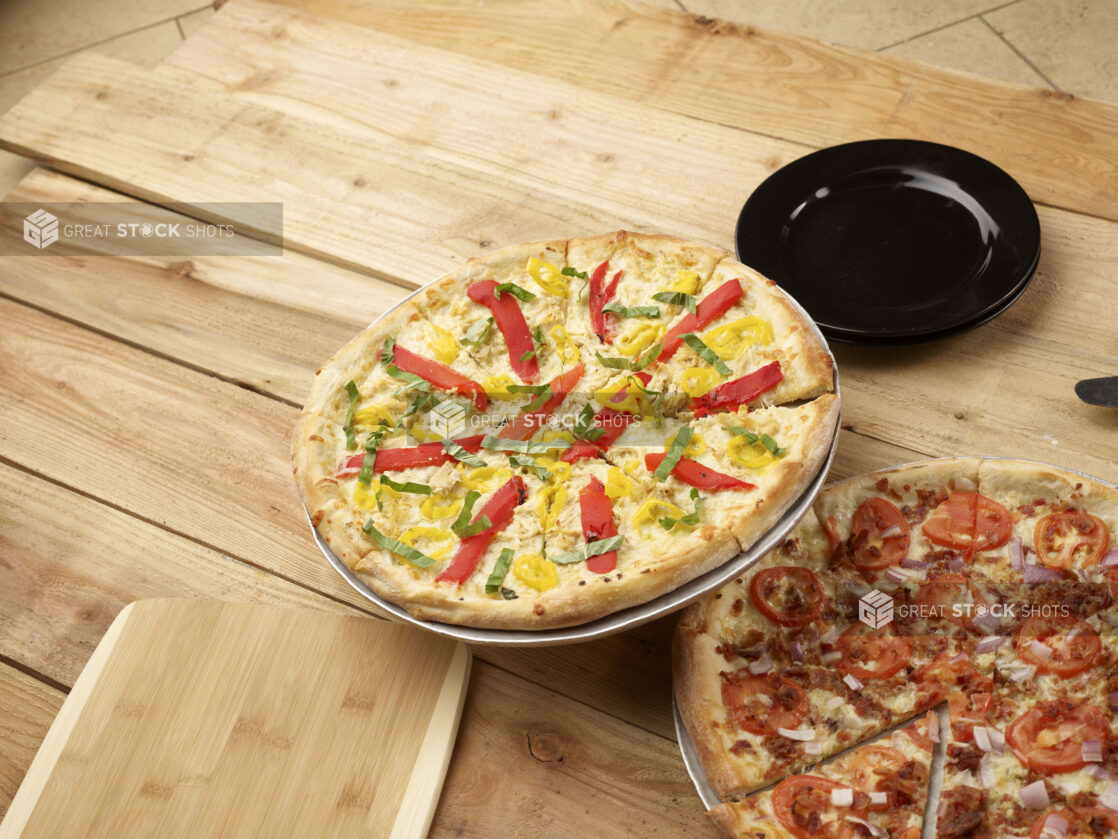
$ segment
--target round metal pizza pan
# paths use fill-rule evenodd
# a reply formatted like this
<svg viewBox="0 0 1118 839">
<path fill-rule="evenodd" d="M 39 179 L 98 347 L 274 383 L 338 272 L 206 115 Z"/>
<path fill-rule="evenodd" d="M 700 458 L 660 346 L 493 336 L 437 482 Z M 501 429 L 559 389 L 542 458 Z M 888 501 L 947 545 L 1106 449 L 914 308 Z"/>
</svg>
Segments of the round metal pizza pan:
<svg viewBox="0 0 1118 839">
<path fill-rule="evenodd" d="M 311 526 L 312 537 L 327 560 L 352 587 L 381 611 L 388 613 L 397 619 L 441 636 L 479 645 L 516 647 L 557 645 L 591 640 L 623 632 L 683 608 L 721 587 L 750 567 L 775 548 L 806 514 L 823 486 L 836 451 L 841 420 L 835 426 L 827 455 L 808 487 L 785 511 L 781 518 L 747 550 L 718 567 L 657 598 L 585 623 L 567 627 L 539 630 L 508 630 L 470 627 L 416 618 L 402 607 L 379 596 L 336 555 L 317 529 Z M 797 301 L 788 296 L 789 301 L 811 325 L 812 332 L 831 358 L 834 374 L 834 394 L 841 400 L 838 369 L 825 337 Z M 426 285 L 408 295 L 383 313 L 373 325 L 424 290 Z"/>
</svg>

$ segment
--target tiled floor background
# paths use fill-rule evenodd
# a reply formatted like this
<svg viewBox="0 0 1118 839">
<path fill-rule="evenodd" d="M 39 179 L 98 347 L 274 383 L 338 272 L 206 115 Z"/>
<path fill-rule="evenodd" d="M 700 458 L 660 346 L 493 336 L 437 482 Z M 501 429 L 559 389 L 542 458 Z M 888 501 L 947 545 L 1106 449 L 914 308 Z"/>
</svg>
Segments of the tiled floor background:
<svg viewBox="0 0 1118 839">
<path fill-rule="evenodd" d="M 661 5 L 920 61 L 959 71 L 1118 103 L 1118 0 L 794 0 L 648 0 Z M 147 66 L 154 66 L 213 13 L 206 0 L 0 0 L 0 113 L 69 57 L 84 50 L 94 50 Z M 28 162 L 0 151 L 0 196 L 31 167 Z"/>
</svg>

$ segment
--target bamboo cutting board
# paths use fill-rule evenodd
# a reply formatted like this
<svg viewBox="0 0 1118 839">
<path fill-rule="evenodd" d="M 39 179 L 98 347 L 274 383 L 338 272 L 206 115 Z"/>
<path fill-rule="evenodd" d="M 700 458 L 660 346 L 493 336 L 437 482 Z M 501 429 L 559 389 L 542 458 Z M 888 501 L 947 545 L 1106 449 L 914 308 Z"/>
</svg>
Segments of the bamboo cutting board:
<svg viewBox="0 0 1118 839">
<path fill-rule="evenodd" d="M 138 600 L 120 612 L 76 682 L 36 756 L 0 830 L 0 837 L 113 837 L 204 837 L 323 836 L 411 839 L 426 836 L 452 750 L 470 671 L 471 657 L 468 647 L 409 627 L 372 619 L 259 605 L 183 599 Z"/>
</svg>

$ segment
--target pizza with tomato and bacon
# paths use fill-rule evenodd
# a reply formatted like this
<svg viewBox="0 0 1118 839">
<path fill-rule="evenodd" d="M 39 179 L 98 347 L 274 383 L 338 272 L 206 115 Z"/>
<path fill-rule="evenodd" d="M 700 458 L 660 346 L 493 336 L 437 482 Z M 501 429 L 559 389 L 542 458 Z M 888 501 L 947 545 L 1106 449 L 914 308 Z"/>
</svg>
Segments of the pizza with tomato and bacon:
<svg viewBox="0 0 1118 839">
<path fill-rule="evenodd" d="M 333 549 L 378 595 L 420 618 L 488 628 L 542 629 L 582 623 L 655 598 L 727 561 L 770 529 L 817 475 L 830 448 L 839 417 L 832 359 L 809 322 L 781 290 L 722 251 L 668 237 L 621 232 L 597 237 L 543 242 L 507 248 L 476 259 L 429 285 L 356 337 L 319 371 L 292 442 L 296 480 L 313 524 Z"/>
<path fill-rule="evenodd" d="M 908 823 L 859 811 L 844 791 L 831 803 L 821 791 L 837 782 L 869 794 L 832 756 L 855 757 L 868 739 L 929 713 L 926 734 L 944 754 L 934 817 L 938 836 L 949 839 L 1104 837 L 1118 835 L 1118 637 L 1118 489 L 1041 463 L 999 459 L 955 458 L 916 463 L 842 482 L 821 492 L 810 515 L 781 545 L 733 583 L 684 611 L 676 633 L 674 689 L 682 718 L 710 783 L 730 809 L 711 811 L 727 836 L 904 835 Z M 776 782 L 771 798 L 754 805 L 757 790 Z M 809 789 L 802 776 L 828 780 L 791 798 L 787 791 Z M 767 830 L 757 828 L 757 813 L 764 811 Z"/>
</svg>

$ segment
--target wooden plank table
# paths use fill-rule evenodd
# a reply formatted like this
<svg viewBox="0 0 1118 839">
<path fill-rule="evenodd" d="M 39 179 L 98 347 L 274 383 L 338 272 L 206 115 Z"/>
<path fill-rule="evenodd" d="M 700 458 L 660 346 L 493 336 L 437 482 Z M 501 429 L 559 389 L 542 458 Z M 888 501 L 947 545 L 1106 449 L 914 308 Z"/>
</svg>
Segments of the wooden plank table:
<svg viewBox="0 0 1118 839">
<path fill-rule="evenodd" d="M 814 148 L 858 138 L 904 136 L 956 144 L 991 159 L 1021 181 L 1039 208 L 1043 233 L 1041 265 L 1031 287 L 1007 313 L 974 332 L 901 350 L 835 346 L 844 384 L 844 421 L 833 478 L 922 457 L 973 453 L 1041 459 L 1118 482 L 1118 412 L 1081 405 L 1071 391 L 1077 378 L 1118 373 L 1118 108 L 620 0 L 555 4 L 540 0 L 442 0 L 426 3 L 232 0 L 155 72 L 99 57 L 77 57 L 0 120 L 0 146 L 43 162 L 5 200 L 40 203 L 137 199 L 158 203 L 283 201 L 286 251 L 283 257 L 7 256 L 0 264 L 0 815 L 8 804 L 61 701 L 114 616 L 132 599 L 170 595 L 271 602 L 344 612 L 371 610 L 323 561 L 310 537 L 289 471 L 289 434 L 315 368 L 352 334 L 415 286 L 484 251 L 515 242 L 620 229 L 669 232 L 730 248 L 737 210 L 766 174 Z M 464 721 L 431 836 L 713 836 L 674 744 L 670 706 L 670 618 L 603 641 L 537 650 L 479 649 Z"/>
</svg>

